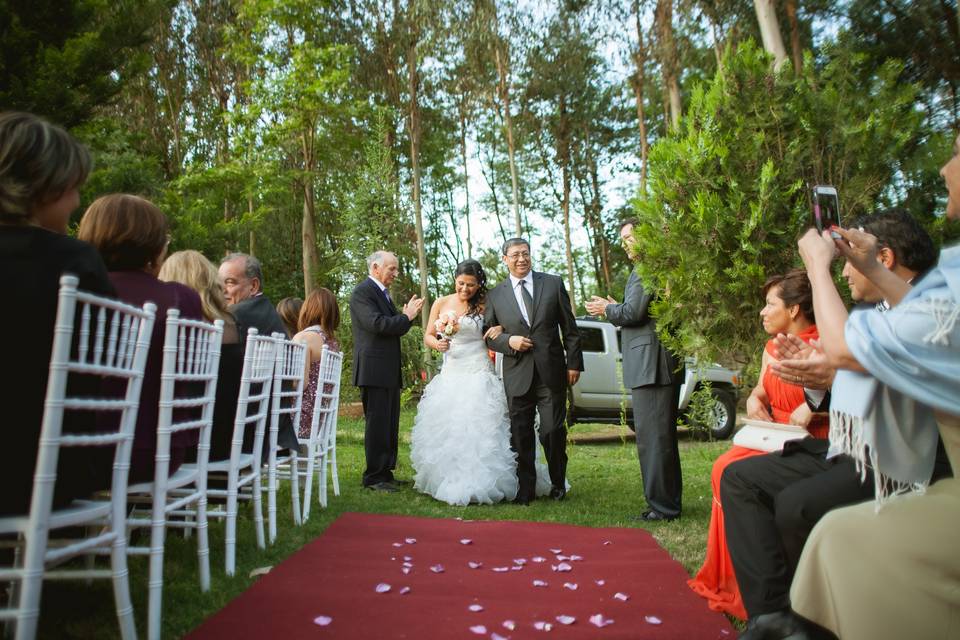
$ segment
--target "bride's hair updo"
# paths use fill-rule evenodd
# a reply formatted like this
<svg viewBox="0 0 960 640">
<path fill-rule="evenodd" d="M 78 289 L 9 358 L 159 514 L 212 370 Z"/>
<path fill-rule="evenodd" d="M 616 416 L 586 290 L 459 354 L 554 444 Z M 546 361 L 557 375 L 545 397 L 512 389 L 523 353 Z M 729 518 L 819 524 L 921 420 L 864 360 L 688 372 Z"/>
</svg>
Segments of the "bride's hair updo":
<svg viewBox="0 0 960 640">
<path fill-rule="evenodd" d="M 478 288 L 474 295 L 468 300 L 468 315 L 478 315 L 481 306 L 484 302 L 487 291 L 486 282 L 487 284 L 486 276 L 482 266 L 479 262 L 473 259 L 466 259 L 457 265 L 455 273 L 455 277 L 462 275 L 467 275 L 475 277 L 477 281 Z"/>
</svg>

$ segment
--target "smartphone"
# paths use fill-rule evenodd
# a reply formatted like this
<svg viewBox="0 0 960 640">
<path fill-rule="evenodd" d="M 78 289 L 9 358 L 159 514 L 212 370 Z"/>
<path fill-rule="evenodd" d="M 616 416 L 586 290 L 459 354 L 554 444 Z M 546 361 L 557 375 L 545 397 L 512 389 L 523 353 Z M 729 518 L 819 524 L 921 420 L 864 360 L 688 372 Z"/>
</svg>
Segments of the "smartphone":
<svg viewBox="0 0 960 640">
<path fill-rule="evenodd" d="M 817 185 L 812 188 L 812 210 L 813 222 L 819 232 L 841 226 L 838 194 L 835 187 L 828 185 Z M 835 238 L 840 236 L 834 233 Z"/>
</svg>

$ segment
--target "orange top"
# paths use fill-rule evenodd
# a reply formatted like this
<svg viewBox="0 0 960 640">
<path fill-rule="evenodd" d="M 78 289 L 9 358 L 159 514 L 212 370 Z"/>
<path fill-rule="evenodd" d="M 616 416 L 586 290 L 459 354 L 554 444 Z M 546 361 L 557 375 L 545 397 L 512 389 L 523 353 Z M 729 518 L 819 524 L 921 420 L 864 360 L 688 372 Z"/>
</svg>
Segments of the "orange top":
<svg viewBox="0 0 960 640">
<path fill-rule="evenodd" d="M 775 375 L 769 366 L 763 377 L 763 387 L 766 392 L 770 402 L 771 414 L 775 422 L 787 424 L 793 411 L 799 406 L 806 402 L 805 394 L 802 386 L 790 383 Z M 807 426 L 807 431 L 815 438 L 828 438 L 829 426 L 829 420 L 827 415 L 815 415 Z M 820 337 L 815 324 L 796 335 L 807 343 Z M 765 349 L 772 359 L 774 356 L 774 342 L 772 338 L 767 343 Z"/>
</svg>

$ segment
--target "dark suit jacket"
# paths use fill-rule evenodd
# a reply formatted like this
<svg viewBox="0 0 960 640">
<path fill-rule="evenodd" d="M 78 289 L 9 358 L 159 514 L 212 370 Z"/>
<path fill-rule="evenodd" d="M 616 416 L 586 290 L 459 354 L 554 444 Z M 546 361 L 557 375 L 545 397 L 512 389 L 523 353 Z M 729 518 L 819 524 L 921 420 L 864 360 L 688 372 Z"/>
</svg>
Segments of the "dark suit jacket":
<svg viewBox="0 0 960 640">
<path fill-rule="evenodd" d="M 605 314 L 612 324 L 622 327 L 622 346 L 623 380 L 625 388 L 634 388 L 652 385 L 668 385 L 679 381 L 680 376 L 678 359 L 662 345 L 657 335 L 655 320 L 649 315 L 649 306 L 654 294 L 645 291 L 640 279 L 635 271 L 628 277 L 623 303 L 606 305 Z"/>
<path fill-rule="evenodd" d="M 242 301 L 228 308 L 236 319 L 242 340 L 246 341 L 246 336 L 248 328 L 256 328 L 260 336 L 269 336 L 276 331 L 289 338 L 286 328 L 275 307 L 266 295 L 260 295 Z"/>
<path fill-rule="evenodd" d="M 368 277 L 355 287 L 350 297 L 350 313 L 354 343 L 353 352 L 353 385 L 358 386 L 397 388 L 402 386 L 400 337 L 408 332 L 412 325 L 410 319 L 388 302 L 376 282 Z"/>
<path fill-rule="evenodd" d="M 509 276 L 488 293 L 485 308 L 485 326 L 501 325 L 505 331 L 496 339 L 487 341 L 490 348 L 503 354 L 503 375 L 506 394 L 511 397 L 525 394 L 530 389 L 535 369 L 541 381 L 553 391 L 563 392 L 567 385 L 567 370 L 583 370 L 583 361 L 580 344 L 580 337 L 567 292 L 561 277 L 533 271 L 533 314 L 529 328 L 524 320 Z M 535 345 L 532 350 L 525 352 L 514 351 L 507 342 L 512 335 L 529 336 Z"/>
</svg>

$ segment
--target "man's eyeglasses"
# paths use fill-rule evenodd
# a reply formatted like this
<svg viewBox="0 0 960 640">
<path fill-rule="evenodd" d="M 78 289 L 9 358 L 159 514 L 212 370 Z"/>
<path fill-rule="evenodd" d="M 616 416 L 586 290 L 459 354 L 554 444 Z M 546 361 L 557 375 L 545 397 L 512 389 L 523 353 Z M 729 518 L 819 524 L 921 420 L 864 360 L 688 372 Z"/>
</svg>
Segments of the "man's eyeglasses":
<svg viewBox="0 0 960 640">
<path fill-rule="evenodd" d="M 526 259 L 530 259 L 530 252 L 514 252 L 516 253 L 506 254 L 507 258 L 514 261 L 522 258 Z"/>
</svg>

